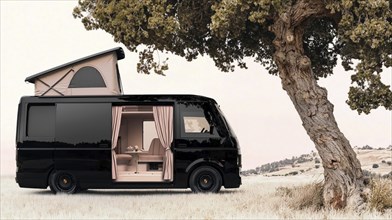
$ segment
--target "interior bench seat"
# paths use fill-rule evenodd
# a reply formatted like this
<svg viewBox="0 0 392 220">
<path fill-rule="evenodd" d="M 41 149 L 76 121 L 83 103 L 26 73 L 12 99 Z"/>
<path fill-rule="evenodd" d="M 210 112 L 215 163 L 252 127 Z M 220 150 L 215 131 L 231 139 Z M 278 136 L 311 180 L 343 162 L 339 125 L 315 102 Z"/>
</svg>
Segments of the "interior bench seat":
<svg viewBox="0 0 392 220">
<path fill-rule="evenodd" d="M 158 138 L 154 138 L 151 143 L 150 147 L 147 153 L 143 154 L 140 154 L 139 157 L 138 161 L 139 163 L 142 162 L 146 163 L 151 162 L 163 162 L 163 158 L 164 156 L 165 150 L 161 144 L 159 139 Z"/>
</svg>

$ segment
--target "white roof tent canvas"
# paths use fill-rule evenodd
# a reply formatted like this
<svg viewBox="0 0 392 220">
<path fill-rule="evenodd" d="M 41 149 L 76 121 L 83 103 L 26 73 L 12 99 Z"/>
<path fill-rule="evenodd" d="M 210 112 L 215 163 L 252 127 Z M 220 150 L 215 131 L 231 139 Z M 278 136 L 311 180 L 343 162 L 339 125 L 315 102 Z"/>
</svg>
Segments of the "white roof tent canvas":
<svg viewBox="0 0 392 220">
<path fill-rule="evenodd" d="M 120 76 L 118 68 L 117 61 L 123 59 L 125 56 L 123 49 L 120 47 L 115 48 L 98 53 L 67 63 L 33 75 L 26 78 L 25 81 L 35 84 L 35 96 L 64 96 L 87 95 L 118 95 L 122 94 L 122 88 Z"/>
</svg>

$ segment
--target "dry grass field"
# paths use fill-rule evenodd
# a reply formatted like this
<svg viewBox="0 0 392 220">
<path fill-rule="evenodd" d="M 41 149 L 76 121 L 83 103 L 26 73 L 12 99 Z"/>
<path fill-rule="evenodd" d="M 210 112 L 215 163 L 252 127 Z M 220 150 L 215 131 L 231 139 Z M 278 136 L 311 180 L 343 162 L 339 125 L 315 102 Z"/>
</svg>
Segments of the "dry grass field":
<svg viewBox="0 0 392 220">
<path fill-rule="evenodd" d="M 382 213 L 374 211 L 366 211 L 361 214 L 350 211 L 315 211 L 311 209 L 299 210 L 290 209 L 289 198 L 281 195 L 276 192 L 277 187 L 282 186 L 289 187 L 302 185 L 320 180 L 323 176 L 317 175 L 302 174 L 297 176 L 279 177 L 251 176 L 243 178 L 243 184 L 240 189 L 228 190 L 223 189 L 219 194 L 194 194 L 189 190 L 90 190 L 83 193 L 72 195 L 52 195 L 49 190 L 25 189 L 19 188 L 12 177 L 1 177 L 1 219 L 293 219 L 392 219 L 392 210 Z"/>
</svg>

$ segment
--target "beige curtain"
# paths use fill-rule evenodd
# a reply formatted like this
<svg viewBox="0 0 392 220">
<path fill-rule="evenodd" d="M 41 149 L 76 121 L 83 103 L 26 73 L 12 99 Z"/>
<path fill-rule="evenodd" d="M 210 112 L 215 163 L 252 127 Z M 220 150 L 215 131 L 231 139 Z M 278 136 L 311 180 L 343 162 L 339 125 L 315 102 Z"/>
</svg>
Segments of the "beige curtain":
<svg viewBox="0 0 392 220">
<path fill-rule="evenodd" d="M 115 149 L 117 146 L 117 141 L 118 139 L 121 122 L 122 108 L 121 106 L 113 106 L 112 109 L 112 153 L 112 179 L 116 179 L 117 177 L 117 165 Z"/>
<path fill-rule="evenodd" d="M 173 181 L 173 154 L 170 148 L 173 140 L 173 106 L 153 106 L 153 113 L 154 117 L 155 125 L 159 139 L 162 145 L 165 149 L 165 156 L 163 166 L 163 180 Z"/>
</svg>

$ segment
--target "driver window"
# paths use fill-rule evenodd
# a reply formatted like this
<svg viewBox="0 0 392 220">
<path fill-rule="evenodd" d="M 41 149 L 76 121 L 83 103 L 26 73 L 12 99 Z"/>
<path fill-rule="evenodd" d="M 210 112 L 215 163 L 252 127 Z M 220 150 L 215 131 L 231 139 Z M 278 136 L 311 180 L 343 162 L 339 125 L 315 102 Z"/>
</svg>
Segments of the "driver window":
<svg viewBox="0 0 392 220">
<path fill-rule="evenodd" d="M 209 103 L 187 102 L 189 103 L 182 103 L 179 105 L 180 109 L 180 118 L 181 122 L 180 128 L 181 136 L 185 137 L 214 138 L 219 137 L 218 128 L 217 129 L 216 117 L 210 109 Z"/>
<path fill-rule="evenodd" d="M 185 133 L 209 133 L 210 131 L 210 125 L 205 117 L 196 117 L 184 116 L 184 123 Z"/>
</svg>

